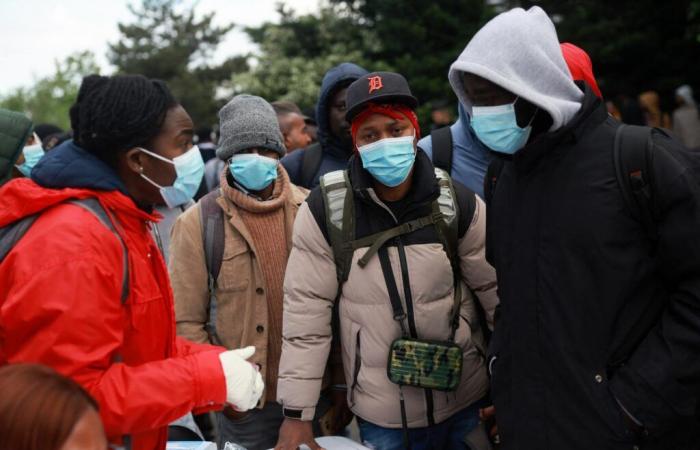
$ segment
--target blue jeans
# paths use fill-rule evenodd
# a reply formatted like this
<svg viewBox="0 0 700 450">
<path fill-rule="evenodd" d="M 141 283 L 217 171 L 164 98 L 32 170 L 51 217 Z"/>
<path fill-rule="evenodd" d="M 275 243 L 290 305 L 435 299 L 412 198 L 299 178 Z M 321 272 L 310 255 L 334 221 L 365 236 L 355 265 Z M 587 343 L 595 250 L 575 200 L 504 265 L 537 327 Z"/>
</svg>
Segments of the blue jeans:
<svg viewBox="0 0 700 450">
<path fill-rule="evenodd" d="M 468 449 L 464 438 L 479 424 L 478 406 L 475 404 L 460 411 L 448 419 L 431 427 L 409 429 L 409 438 L 412 450 L 463 450 Z M 377 450 L 403 450 L 403 429 L 386 428 L 375 425 L 364 420 L 358 419 L 361 437 L 364 445 Z"/>
</svg>

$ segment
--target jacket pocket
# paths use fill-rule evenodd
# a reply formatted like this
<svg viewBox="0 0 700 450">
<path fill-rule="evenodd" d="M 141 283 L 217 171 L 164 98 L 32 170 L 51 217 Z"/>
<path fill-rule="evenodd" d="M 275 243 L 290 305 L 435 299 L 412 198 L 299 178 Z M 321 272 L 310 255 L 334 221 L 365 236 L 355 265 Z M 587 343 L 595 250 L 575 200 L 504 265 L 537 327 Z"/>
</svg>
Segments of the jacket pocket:
<svg viewBox="0 0 700 450">
<path fill-rule="evenodd" d="M 217 286 L 220 291 L 225 292 L 233 292 L 247 289 L 253 268 L 253 260 L 247 244 L 243 239 L 237 239 L 226 243 L 220 271 L 217 281 Z"/>
<path fill-rule="evenodd" d="M 612 432 L 618 438 L 617 441 L 628 442 L 634 442 L 634 437 L 631 431 L 627 428 L 623 416 L 625 413 L 613 394 L 609 388 L 609 381 L 605 375 L 599 374 L 594 377 L 595 382 L 593 388 L 598 407 L 604 420 Z"/>
<path fill-rule="evenodd" d="M 359 325 L 353 323 L 352 328 L 351 337 L 353 340 L 353 346 L 354 350 L 352 354 L 353 356 L 353 362 L 351 366 L 352 370 L 352 378 L 350 388 L 350 406 L 354 406 L 355 402 L 355 391 L 358 387 L 358 379 L 361 368 L 361 338 Z"/>
</svg>

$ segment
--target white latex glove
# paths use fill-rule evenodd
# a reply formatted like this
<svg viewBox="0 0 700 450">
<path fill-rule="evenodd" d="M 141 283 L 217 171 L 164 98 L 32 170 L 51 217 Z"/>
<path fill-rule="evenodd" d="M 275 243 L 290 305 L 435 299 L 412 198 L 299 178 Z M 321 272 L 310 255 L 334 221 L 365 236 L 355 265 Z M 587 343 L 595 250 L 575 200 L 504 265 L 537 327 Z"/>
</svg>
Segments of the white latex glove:
<svg viewBox="0 0 700 450">
<path fill-rule="evenodd" d="M 225 375 L 227 392 L 226 397 L 226 401 L 240 411 L 246 411 L 256 406 L 264 390 L 264 383 L 260 374 L 253 364 L 247 361 L 255 352 L 255 347 L 251 346 L 240 349 L 232 350 L 219 354 L 219 358 Z"/>
</svg>

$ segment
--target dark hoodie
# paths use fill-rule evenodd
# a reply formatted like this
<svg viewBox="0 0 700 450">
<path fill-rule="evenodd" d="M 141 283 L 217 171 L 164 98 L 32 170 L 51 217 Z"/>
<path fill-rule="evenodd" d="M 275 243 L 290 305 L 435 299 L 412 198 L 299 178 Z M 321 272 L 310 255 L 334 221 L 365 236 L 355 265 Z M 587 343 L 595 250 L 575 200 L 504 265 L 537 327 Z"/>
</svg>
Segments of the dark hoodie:
<svg viewBox="0 0 700 450">
<path fill-rule="evenodd" d="M 290 176 L 290 180 L 296 185 L 311 189 L 319 184 L 319 178 L 326 173 L 347 168 L 348 158 L 352 155 L 352 148 L 339 137 L 332 134 L 329 119 L 330 102 L 333 96 L 339 89 L 346 87 L 354 81 L 368 73 L 366 70 L 354 64 L 345 62 L 329 70 L 325 75 L 322 82 L 320 94 L 316 108 L 316 118 L 318 125 L 318 139 L 323 152 L 321 162 L 310 184 L 302 180 L 304 157 L 305 151 L 294 152 L 283 158 L 282 163 Z"/>
<path fill-rule="evenodd" d="M 122 181 L 114 170 L 95 156 L 75 144 L 73 140 L 69 140 L 61 144 L 45 155 L 33 169 L 31 173 L 32 180 L 42 187 L 55 189 L 68 188 L 80 188 L 104 191 L 118 190 L 125 195 L 129 196 Z"/>
</svg>

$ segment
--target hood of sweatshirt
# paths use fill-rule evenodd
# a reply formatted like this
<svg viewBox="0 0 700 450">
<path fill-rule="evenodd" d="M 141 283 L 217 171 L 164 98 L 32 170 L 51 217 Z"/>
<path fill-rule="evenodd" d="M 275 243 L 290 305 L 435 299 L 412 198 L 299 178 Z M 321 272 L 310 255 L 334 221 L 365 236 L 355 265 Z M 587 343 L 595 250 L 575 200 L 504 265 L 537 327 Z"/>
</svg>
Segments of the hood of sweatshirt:
<svg viewBox="0 0 700 450">
<path fill-rule="evenodd" d="M 466 72 L 482 77 L 543 109 L 551 116 L 553 124 L 550 131 L 559 129 L 570 121 L 580 108 L 584 94 L 575 84 L 564 60 L 554 25 L 545 12 L 539 7 L 533 7 L 526 11 L 521 8 L 516 8 L 496 16 L 478 31 L 451 67 L 449 73 L 449 81 L 454 91 L 467 111 L 471 115 L 472 104 L 465 91 L 461 73 Z"/>
</svg>

